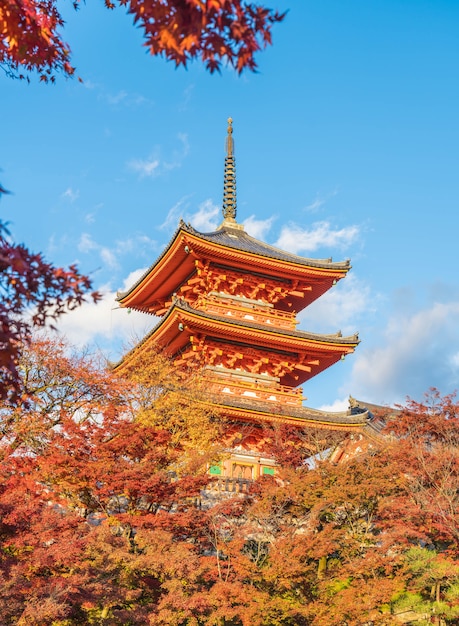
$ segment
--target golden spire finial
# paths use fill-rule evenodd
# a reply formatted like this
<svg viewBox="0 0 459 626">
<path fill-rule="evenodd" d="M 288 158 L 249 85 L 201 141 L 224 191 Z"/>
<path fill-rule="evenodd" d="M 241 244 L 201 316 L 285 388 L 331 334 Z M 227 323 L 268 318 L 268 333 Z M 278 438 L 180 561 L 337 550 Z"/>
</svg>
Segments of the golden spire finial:
<svg viewBox="0 0 459 626">
<path fill-rule="evenodd" d="M 233 140 L 232 134 L 233 130 L 232 125 L 233 120 L 230 116 L 227 121 L 228 122 L 227 135 L 226 148 L 227 156 L 233 156 L 234 143 Z"/>
<path fill-rule="evenodd" d="M 225 165 L 224 175 L 223 214 L 224 220 L 230 220 L 235 222 L 236 214 L 236 175 L 235 168 L 234 145 L 234 141 L 232 135 L 233 131 L 232 124 L 232 119 L 231 116 L 228 120 Z"/>
</svg>

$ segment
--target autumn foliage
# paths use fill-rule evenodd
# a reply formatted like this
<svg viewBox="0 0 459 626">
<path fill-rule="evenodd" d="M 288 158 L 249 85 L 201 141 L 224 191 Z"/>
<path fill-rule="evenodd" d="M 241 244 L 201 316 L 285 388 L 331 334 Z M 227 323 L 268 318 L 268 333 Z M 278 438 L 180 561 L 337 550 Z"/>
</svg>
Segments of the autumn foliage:
<svg viewBox="0 0 459 626">
<path fill-rule="evenodd" d="M 13 243 L 5 226 L 0 220 L 0 400 L 7 399 L 12 402 L 25 401 L 18 369 L 18 362 L 24 346 L 29 342 L 33 328 L 45 326 L 49 322 L 55 322 L 60 315 L 77 307 L 83 302 L 88 294 L 96 302 L 100 297 L 97 292 L 91 292 L 91 280 L 79 272 L 76 266 L 72 265 L 67 269 L 57 267 L 45 261 L 41 253 L 33 253 L 23 245 Z"/>
<path fill-rule="evenodd" d="M 61 342 L 38 340 L 30 352 L 24 354 L 20 365 L 29 397 L 26 407 L 5 407 L 1 410 L 2 434 L 0 445 L 0 568 L 2 584 L 0 614 L 7 623 L 28 624 L 90 624 L 94 618 L 109 623 L 147 623 L 151 608 L 156 605 L 174 572 L 187 567 L 186 557 L 193 554 L 193 541 L 199 542 L 205 515 L 194 506 L 202 488 L 208 482 L 205 450 L 201 450 L 198 460 L 185 452 L 192 431 L 182 431 L 180 442 L 165 425 L 163 412 L 158 406 L 158 416 L 152 408 L 142 421 L 134 419 L 140 402 L 133 384 L 120 379 L 87 358 L 69 357 Z M 187 392 L 181 381 L 175 381 L 185 397 Z M 169 375 L 169 385 L 174 385 L 174 379 Z"/>
<path fill-rule="evenodd" d="M 244 0 L 105 0 L 106 8 L 124 7 L 144 33 L 145 45 L 152 55 L 161 55 L 179 65 L 186 65 L 191 59 L 200 59 L 211 72 L 220 69 L 223 60 L 240 72 L 245 68 L 253 70 L 257 67 L 253 55 L 271 42 L 271 29 L 273 24 L 282 20 L 284 16 L 273 10 Z M 75 71 L 70 61 L 70 48 L 62 38 L 61 31 L 64 24 L 56 0 L 0 0 L 0 65 L 9 75 L 24 78 L 27 73 L 36 70 L 43 81 L 54 80 L 57 71 L 69 76 Z M 79 0 L 74 0 L 75 9 L 80 5 Z"/>
<path fill-rule="evenodd" d="M 59 71 L 71 76 L 74 70 L 69 61 L 70 51 L 68 45 L 62 40 L 59 30 L 63 25 L 63 21 L 58 9 L 54 0 L 23 0 L 19 2 L 15 0 L 0 0 L 0 65 L 9 75 L 24 78 L 24 73 L 37 70 L 45 81 L 49 75 L 52 80 L 54 72 Z"/>
<path fill-rule="evenodd" d="M 0 613 L 4 624 L 69 626 L 75 624 L 194 626 L 337 626 L 392 625 L 398 623 L 457 624 L 459 617 L 458 419 L 459 407 L 454 398 L 431 393 L 424 403 L 410 403 L 395 417 L 387 416 L 387 432 L 377 440 L 362 439 L 358 453 L 337 464 L 325 459 L 324 444 L 346 446 L 346 437 L 337 443 L 330 435 L 317 432 L 299 436 L 275 476 L 264 476 L 244 495 L 210 501 L 214 480 L 205 469 L 225 453 L 217 447 L 226 424 L 206 410 L 195 381 L 176 374 L 171 363 L 160 354 L 142 353 L 142 370 L 135 379 L 127 370 L 122 378 L 84 355 L 70 355 L 64 343 L 40 339 L 22 357 L 20 367 L 30 399 L 26 407 L 1 406 L 0 459 Z M 282 429 L 266 432 L 266 441 L 278 455 L 283 445 L 292 447 L 292 434 Z M 314 443 L 323 453 L 307 463 L 298 459 L 298 450 L 309 456 Z"/>
</svg>

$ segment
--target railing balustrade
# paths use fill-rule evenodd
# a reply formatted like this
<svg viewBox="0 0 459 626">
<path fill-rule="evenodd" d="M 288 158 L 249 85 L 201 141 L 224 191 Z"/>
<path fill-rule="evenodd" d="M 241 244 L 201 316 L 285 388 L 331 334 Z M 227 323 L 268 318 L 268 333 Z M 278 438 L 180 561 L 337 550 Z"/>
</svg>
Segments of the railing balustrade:
<svg viewBox="0 0 459 626">
<path fill-rule="evenodd" d="M 296 405 L 301 405 L 303 400 L 303 391 L 301 387 L 295 388 L 278 384 L 271 386 L 262 382 L 254 382 L 236 381 L 229 378 L 218 380 L 212 377 L 209 381 L 213 392 L 232 395 L 257 400 L 272 402 L 279 402 Z"/>
<path fill-rule="evenodd" d="M 214 492 L 215 491 L 221 493 L 238 493 L 245 494 L 249 492 L 249 488 L 253 481 L 249 479 L 238 478 L 230 477 L 218 477 L 208 485 L 206 489 Z"/>
<path fill-rule="evenodd" d="M 287 311 L 282 311 L 272 308 L 265 308 L 248 307 L 243 305 L 235 300 L 229 300 L 224 302 L 211 298 L 203 298 L 199 304 L 199 308 L 206 311 L 215 313 L 219 315 L 231 317 L 238 319 L 250 321 L 274 327 L 290 329 L 295 329 L 297 322 L 295 314 Z"/>
</svg>

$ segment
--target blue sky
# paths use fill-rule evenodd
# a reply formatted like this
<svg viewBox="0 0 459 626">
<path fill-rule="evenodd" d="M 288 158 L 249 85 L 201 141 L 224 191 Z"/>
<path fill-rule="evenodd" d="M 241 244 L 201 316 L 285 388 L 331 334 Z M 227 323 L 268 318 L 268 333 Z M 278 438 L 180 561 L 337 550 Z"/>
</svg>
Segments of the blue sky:
<svg viewBox="0 0 459 626">
<path fill-rule="evenodd" d="M 290 12 L 273 33 L 274 45 L 258 55 L 259 73 L 238 76 L 230 69 L 212 77 L 196 62 L 186 70 L 146 55 L 140 34 L 123 10 L 107 11 L 99 1 L 90 0 L 76 13 L 65 4 L 66 33 L 81 82 L 59 78 L 55 86 L 15 81 L 0 76 L 2 130 L 0 148 L 1 183 L 14 193 L 1 199 L 0 211 L 16 238 L 60 265 L 77 262 L 106 296 L 98 307 L 87 305 L 65 319 L 61 326 L 73 343 L 93 346 L 115 361 L 122 346 L 147 332 L 154 320 L 116 308 L 115 291 L 124 288 L 155 260 L 171 237 L 181 216 L 200 230 L 213 230 L 220 222 L 226 118 L 233 116 L 237 175 L 238 219 L 253 236 L 305 256 L 352 260 L 352 269 L 345 280 L 301 315 L 301 329 L 317 332 L 359 333 L 361 342 L 355 354 L 303 386 L 308 406 L 341 409 L 349 395 L 377 403 L 403 402 L 407 396 L 418 399 L 433 385 L 445 394 L 459 387 L 459 282 L 456 270 L 459 223 L 459 85 L 459 4 L 452 0 L 321 0 L 280 0 L 266 4 Z"/>
</svg>

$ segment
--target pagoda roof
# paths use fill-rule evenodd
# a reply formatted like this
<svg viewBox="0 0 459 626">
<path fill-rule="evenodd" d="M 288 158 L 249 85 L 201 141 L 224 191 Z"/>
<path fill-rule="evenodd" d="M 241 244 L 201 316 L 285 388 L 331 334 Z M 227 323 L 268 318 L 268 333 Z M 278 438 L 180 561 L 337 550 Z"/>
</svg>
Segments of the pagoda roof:
<svg viewBox="0 0 459 626">
<path fill-rule="evenodd" d="M 315 290 L 306 297 L 295 302 L 299 310 L 328 290 L 337 281 L 344 277 L 350 268 L 350 261 L 334 262 L 330 259 L 311 259 L 287 252 L 256 239 L 246 233 L 242 226 L 231 220 L 225 220 L 215 232 L 201 233 L 181 220 L 171 240 L 159 257 L 129 289 L 123 292 L 118 292 L 117 299 L 122 306 L 153 313 L 162 308 L 172 295 L 196 270 L 196 262 L 211 262 L 218 266 L 275 278 L 283 282 L 291 280 L 303 280 L 316 284 Z"/>
<path fill-rule="evenodd" d="M 263 421 L 288 423 L 299 427 L 304 426 L 320 428 L 347 430 L 366 430 L 367 424 L 371 422 L 372 416 L 370 412 L 364 408 L 357 410 L 350 410 L 338 412 L 322 411 L 304 406 L 294 406 L 283 404 L 275 404 L 267 402 L 256 401 L 240 397 L 227 397 L 222 394 L 211 401 L 211 405 L 216 407 L 227 416 L 236 419 L 241 419 L 245 421 Z"/>
<path fill-rule="evenodd" d="M 303 339 L 316 342 L 323 342 L 341 345 L 356 345 L 360 342 L 357 334 L 345 337 L 339 332 L 329 334 L 313 333 L 306 331 L 281 328 L 258 323 L 244 319 L 229 318 L 225 316 L 217 315 L 211 312 L 205 311 L 191 307 L 187 302 L 181 299 L 176 299 L 170 309 L 169 314 L 171 313 L 173 308 L 199 316 L 201 318 L 230 325 L 232 334 L 236 332 L 234 328 L 241 327 L 261 331 L 270 335 L 281 335 L 288 337 Z M 157 325 L 160 326 L 161 322 Z M 153 333 L 155 329 L 151 331 Z"/>
<path fill-rule="evenodd" d="M 273 259 L 290 263 L 319 268 L 349 270 L 351 261 L 347 260 L 340 262 L 333 262 L 332 258 L 324 259 L 315 259 L 303 257 L 283 250 L 259 240 L 251 236 L 237 223 L 225 220 L 219 228 L 215 231 L 207 233 L 203 233 L 196 230 L 189 224 L 182 222 L 180 226 L 185 230 L 190 233 L 212 243 L 245 252 Z"/>
<path fill-rule="evenodd" d="M 230 343 L 244 344 L 257 348 L 288 353 L 308 352 L 323 357 L 320 367 L 311 375 L 307 372 L 298 372 L 300 378 L 296 384 L 300 384 L 336 362 L 344 355 L 353 352 L 359 342 L 358 335 L 343 337 L 340 332 L 332 334 L 321 334 L 304 331 L 271 327 L 251 321 L 232 318 L 193 308 L 183 300 L 176 298 L 168 311 L 159 322 L 114 368 L 122 367 L 123 363 L 129 361 L 137 351 L 145 349 L 148 343 L 153 342 L 161 347 L 172 356 L 181 351 L 189 342 L 190 334 L 202 333 Z"/>
</svg>

